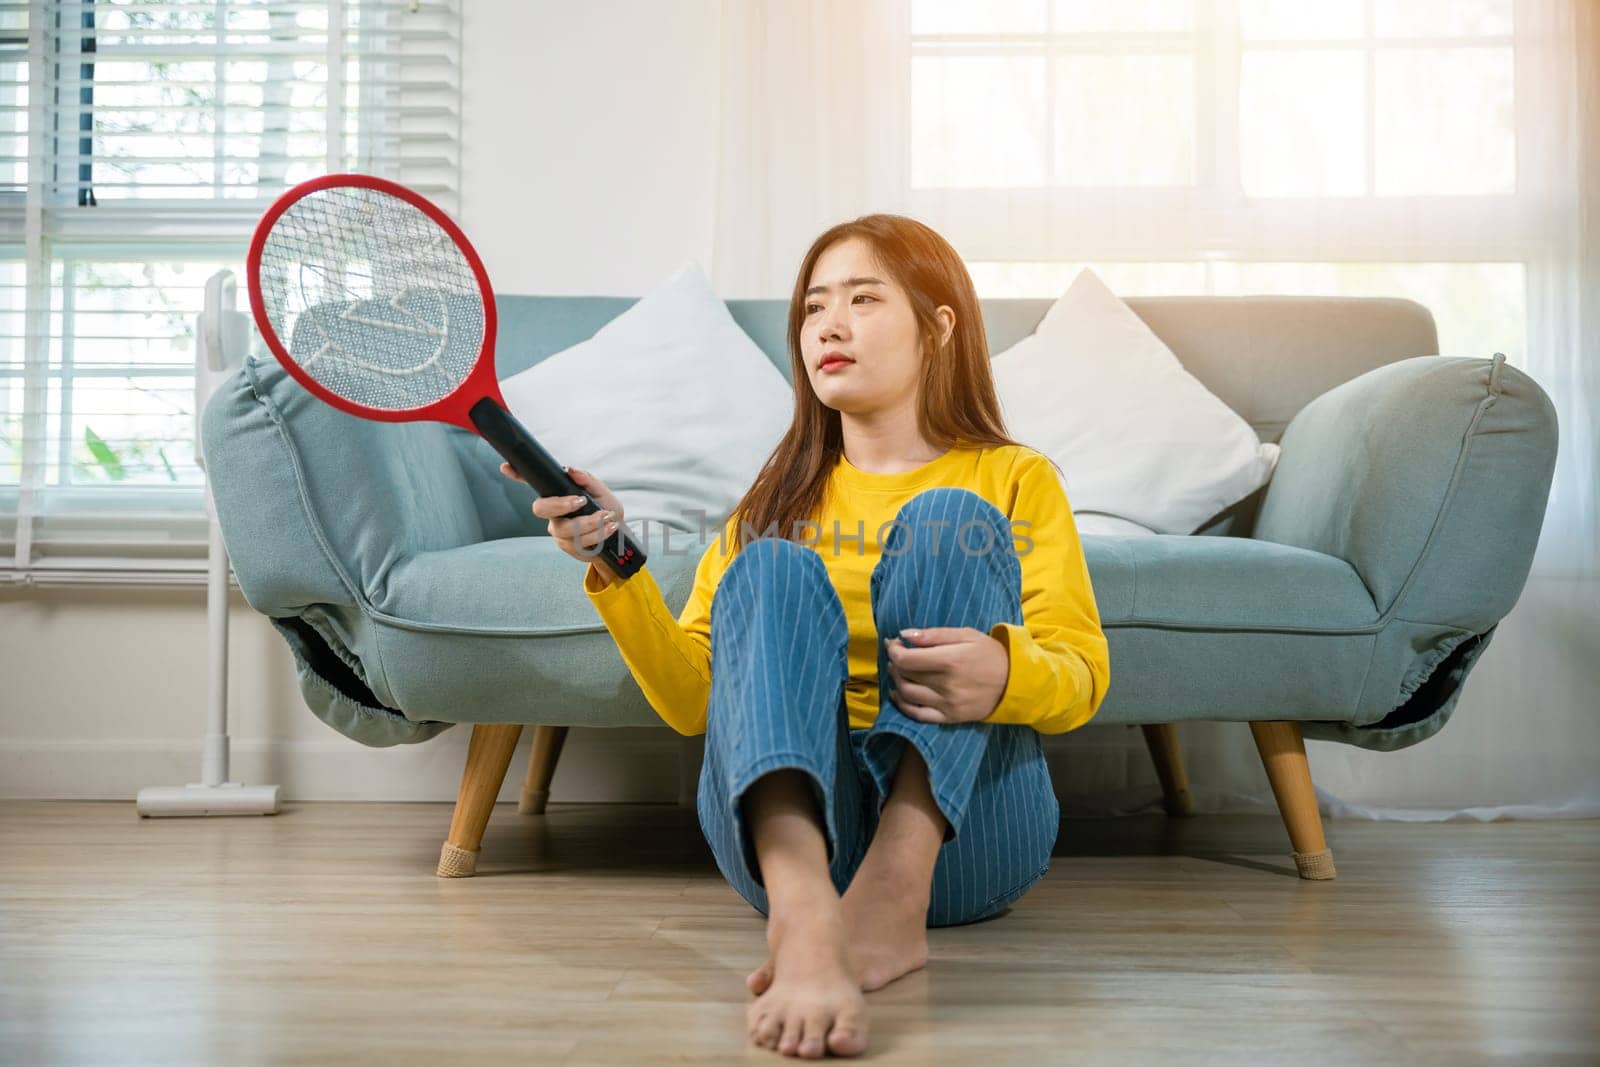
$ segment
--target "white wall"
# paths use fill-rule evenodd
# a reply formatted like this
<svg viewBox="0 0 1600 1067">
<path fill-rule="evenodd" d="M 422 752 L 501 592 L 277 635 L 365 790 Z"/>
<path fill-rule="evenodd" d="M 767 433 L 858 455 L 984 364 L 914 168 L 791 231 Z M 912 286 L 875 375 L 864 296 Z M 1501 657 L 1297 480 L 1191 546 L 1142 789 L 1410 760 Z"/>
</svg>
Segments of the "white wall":
<svg viewBox="0 0 1600 1067">
<path fill-rule="evenodd" d="M 204 588 L 186 589 L 61 588 L 0 592 L 0 797 L 131 799 L 142 786 L 197 782 L 205 717 L 207 647 Z M 288 646 L 234 589 L 230 614 L 229 697 L 232 779 L 252 784 L 278 783 L 288 799 L 449 800 L 455 797 L 471 728 L 460 725 L 426 743 L 375 750 L 347 739 L 318 720 L 302 703 Z M 679 789 L 678 759 L 682 739 L 664 727 L 571 731 L 551 794 L 557 800 L 675 800 Z M 532 732 L 524 736 L 501 798 L 516 800 Z"/>
<path fill-rule="evenodd" d="M 707 266 L 711 248 L 719 83 L 717 3 L 710 1 L 566 3 L 473 3 L 466 15 L 462 224 L 482 256 L 497 292 L 642 296 L 690 256 Z M 494 27 L 484 28 L 492 5 Z"/>
</svg>

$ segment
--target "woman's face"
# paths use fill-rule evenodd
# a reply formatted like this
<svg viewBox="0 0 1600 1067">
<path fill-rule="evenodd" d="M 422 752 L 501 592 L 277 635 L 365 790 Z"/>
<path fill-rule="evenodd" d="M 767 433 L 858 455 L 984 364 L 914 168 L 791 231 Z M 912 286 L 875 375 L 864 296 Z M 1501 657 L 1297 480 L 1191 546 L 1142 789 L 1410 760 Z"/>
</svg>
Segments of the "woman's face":
<svg viewBox="0 0 1600 1067">
<path fill-rule="evenodd" d="M 871 247 L 862 239 L 852 237 L 829 246 L 816 260 L 807 288 L 801 332 L 801 350 L 809 380 L 817 396 L 829 408 L 858 415 L 891 409 L 915 402 L 922 364 L 917 325 L 906 293 L 875 261 Z M 939 310 L 947 338 L 955 320 L 952 310 L 942 306 Z M 831 354 L 843 355 L 848 362 L 825 365 Z"/>
</svg>

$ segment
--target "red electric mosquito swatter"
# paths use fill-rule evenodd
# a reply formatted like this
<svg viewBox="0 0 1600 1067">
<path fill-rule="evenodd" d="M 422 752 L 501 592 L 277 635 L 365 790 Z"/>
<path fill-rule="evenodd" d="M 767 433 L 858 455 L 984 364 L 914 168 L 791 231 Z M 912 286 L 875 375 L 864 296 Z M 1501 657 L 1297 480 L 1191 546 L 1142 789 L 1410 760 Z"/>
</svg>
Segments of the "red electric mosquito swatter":
<svg viewBox="0 0 1600 1067">
<path fill-rule="evenodd" d="M 255 229 L 246 264 L 253 316 L 268 346 L 289 374 L 319 398 L 347 413 L 382 421 L 428 420 L 449 423 L 479 434 L 542 496 L 586 495 L 585 502 L 566 517 L 594 513 L 598 507 L 505 406 L 493 362 L 496 321 L 494 296 L 483 264 L 459 227 L 427 198 L 395 182 L 360 174 L 334 174 L 296 184 L 272 204 Z M 645 554 L 621 526 L 595 553 L 625 578 L 645 564 Z"/>
</svg>

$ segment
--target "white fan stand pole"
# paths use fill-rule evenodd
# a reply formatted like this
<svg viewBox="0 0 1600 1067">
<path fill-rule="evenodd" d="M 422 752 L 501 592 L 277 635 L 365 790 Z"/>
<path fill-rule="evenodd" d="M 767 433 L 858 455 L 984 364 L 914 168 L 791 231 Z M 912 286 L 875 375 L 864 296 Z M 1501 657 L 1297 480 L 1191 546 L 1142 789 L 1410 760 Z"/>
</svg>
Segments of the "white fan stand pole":
<svg viewBox="0 0 1600 1067">
<path fill-rule="evenodd" d="M 202 752 L 201 782 L 178 786 L 150 786 L 137 792 L 136 812 L 144 817 L 277 814 L 280 801 L 280 785 L 246 785 L 228 780 L 230 745 L 227 730 L 227 679 L 229 564 L 208 480 L 205 495 L 209 532 L 209 557 L 207 610 L 209 634 L 208 681 L 208 724 Z M 221 382 L 242 364 L 250 339 L 250 316 L 235 310 L 236 286 L 232 273 L 224 269 L 207 281 L 205 309 L 197 320 L 195 360 L 195 456 L 204 468 L 199 422 L 206 402 Z"/>
</svg>

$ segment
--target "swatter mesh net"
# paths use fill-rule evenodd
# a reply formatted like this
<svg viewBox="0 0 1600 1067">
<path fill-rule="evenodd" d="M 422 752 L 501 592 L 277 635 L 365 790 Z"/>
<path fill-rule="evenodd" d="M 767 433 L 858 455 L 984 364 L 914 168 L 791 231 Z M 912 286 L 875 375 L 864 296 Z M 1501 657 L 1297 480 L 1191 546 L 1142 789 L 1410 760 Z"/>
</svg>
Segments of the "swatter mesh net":
<svg viewBox="0 0 1600 1067">
<path fill-rule="evenodd" d="M 331 392 L 361 405 L 397 411 L 423 407 L 451 393 L 468 376 L 481 350 L 485 326 L 483 296 L 469 263 L 447 232 L 416 206 L 386 192 L 356 187 L 336 187 L 312 192 L 298 199 L 277 219 L 264 242 L 259 269 L 259 285 L 268 320 L 292 360 Z"/>
</svg>

